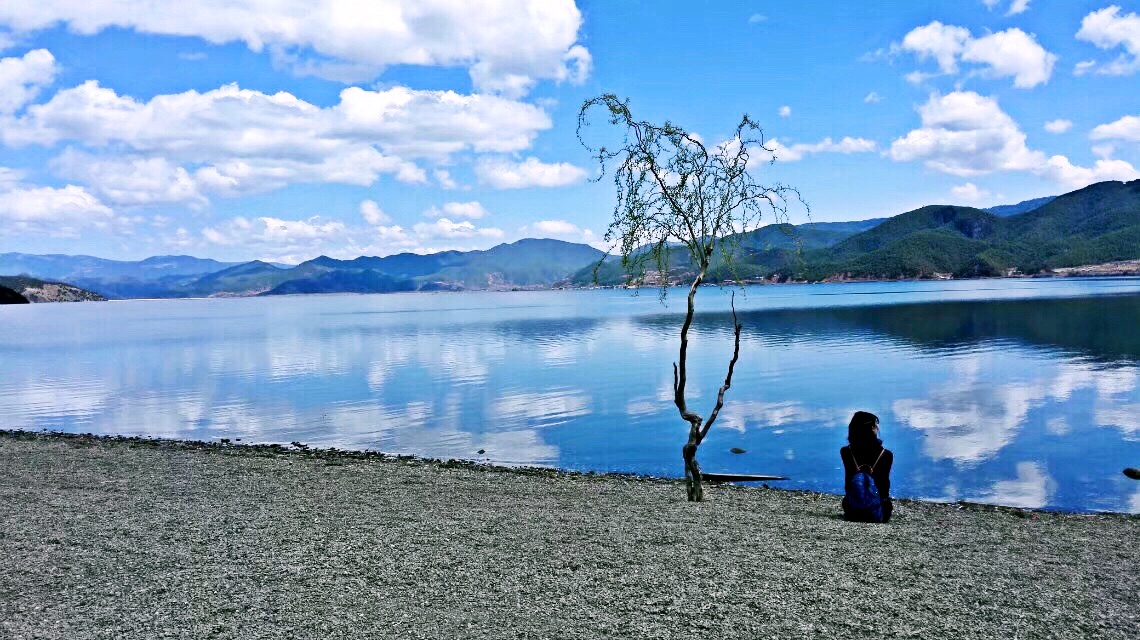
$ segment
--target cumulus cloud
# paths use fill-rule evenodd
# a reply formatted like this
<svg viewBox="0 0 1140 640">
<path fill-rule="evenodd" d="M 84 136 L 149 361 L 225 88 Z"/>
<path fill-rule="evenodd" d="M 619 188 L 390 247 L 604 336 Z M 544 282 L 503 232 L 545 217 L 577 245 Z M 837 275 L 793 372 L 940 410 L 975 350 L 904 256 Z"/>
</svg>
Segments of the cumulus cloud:
<svg viewBox="0 0 1140 640">
<path fill-rule="evenodd" d="M 520 227 L 517 232 L 524 236 L 544 238 L 551 238 L 573 242 L 588 244 L 604 251 L 609 248 L 602 238 L 589 229 L 580 227 L 568 221 L 562 220 L 541 220 L 534 223 Z"/>
<path fill-rule="evenodd" d="M 335 183 L 368 186 L 385 174 L 403 182 L 426 182 L 427 176 L 416 160 L 444 162 L 457 152 L 513 152 L 527 148 L 539 132 L 552 126 L 546 112 L 533 105 L 496 96 L 459 94 L 449 91 L 418 91 L 400 87 L 374 91 L 351 87 L 341 92 L 338 104 L 321 108 L 285 92 L 267 94 L 230 85 L 202 93 L 195 91 L 157 96 L 143 102 L 90 82 L 56 93 L 48 102 L 27 107 L 21 115 L 0 116 L 0 140 L 11 146 L 40 145 L 48 147 L 64 142 L 109 154 L 126 152 L 125 158 L 100 157 L 102 171 L 83 170 L 62 159 L 59 164 L 79 176 L 111 175 L 113 167 L 128 168 L 132 163 L 169 176 L 166 181 L 153 179 L 149 191 L 125 189 L 124 202 L 140 203 L 198 199 L 198 194 L 234 195 L 275 189 L 295 183 Z"/>
<path fill-rule="evenodd" d="M 113 210 L 84 188 L 74 185 L 68 185 L 59 188 L 24 184 L 20 182 L 21 173 L 0 168 L 0 232 L 17 231 L 64 237 L 73 237 L 82 229 L 91 227 L 104 228 L 115 220 Z"/>
<path fill-rule="evenodd" d="M 953 75 L 959 73 L 959 62 L 965 62 L 980 65 L 976 73 L 991 78 L 1012 77 L 1014 86 L 1027 89 L 1048 82 L 1057 59 L 1056 55 L 1048 52 L 1030 35 L 1017 28 L 989 34 L 980 38 L 974 38 L 968 29 L 935 21 L 908 32 L 897 49 L 915 54 L 920 61 L 933 57 L 941 74 Z M 917 71 L 907 75 L 907 79 L 914 83 L 922 82 L 933 75 Z"/>
<path fill-rule="evenodd" d="M 933 57 L 943 73 L 952 74 L 958 71 L 957 60 L 971 36 L 969 30 L 963 27 L 945 25 L 937 20 L 927 25 L 916 28 L 906 34 L 900 46 L 901 50 L 913 52 L 921 61 Z"/>
<path fill-rule="evenodd" d="M 34 3 L 5 3 L 0 6 L 0 24 L 18 33 L 47 29 L 62 23 L 78 34 L 92 34 L 115 27 L 151 34 L 198 37 L 215 44 L 240 42 L 256 53 L 266 49 L 301 73 L 315 73 L 338 78 L 375 76 L 393 64 L 467 67 L 477 89 L 521 94 L 539 80 L 582 82 L 590 70 L 590 53 L 576 42 L 583 19 L 573 0 L 480 0 L 428 2 L 417 0 L 377 0 L 363 4 L 354 0 L 314 0 L 310 2 L 199 0 L 192 12 L 172 3 L 108 0 L 95 4 L 81 0 L 46 0 Z"/>
<path fill-rule="evenodd" d="M 1009 16 L 1017 15 L 1025 12 L 1029 8 L 1030 0 L 1013 0 L 1011 3 L 1006 15 Z"/>
<path fill-rule="evenodd" d="M 1059 155 L 1047 157 L 1043 152 L 1027 148 L 1025 135 L 1014 120 L 1002 110 L 996 100 L 973 92 L 958 91 L 942 96 L 935 93 L 918 109 L 923 126 L 893 141 L 887 155 L 895 161 L 921 161 L 931 169 L 956 176 L 971 177 L 1001 171 L 1024 171 L 1042 176 L 1066 187 L 1076 189 L 1102 180 L 1129 180 L 1140 177 L 1140 172 L 1123 160 L 1100 159 L 1091 167 L 1074 166 L 1067 157 Z"/>
<path fill-rule="evenodd" d="M 454 218 L 480 219 L 490 214 L 479 202 L 475 201 L 469 202 L 450 202 L 445 204 L 441 207 L 432 207 L 422 213 L 424 216 L 434 218 L 445 218 L 449 217 Z"/>
<path fill-rule="evenodd" d="M 868 104 L 876 104 L 881 102 L 885 99 L 881 95 L 874 91 L 870 91 L 865 97 L 863 101 Z"/>
<path fill-rule="evenodd" d="M 1049 132 L 1058 134 L 1067 132 L 1071 129 L 1073 122 L 1066 119 L 1054 119 L 1056 120 L 1047 121 L 1044 125 L 1044 129 Z"/>
<path fill-rule="evenodd" d="M 48 86 L 53 82 L 58 71 L 54 56 L 47 49 L 37 49 L 27 52 L 23 57 L 9 57 L 0 59 L 0 115 L 14 113 L 33 100 L 43 88 Z"/>
<path fill-rule="evenodd" d="M 433 176 L 440 187 L 446 190 L 456 189 L 458 185 L 447 170 L 438 169 L 433 171 Z"/>
<path fill-rule="evenodd" d="M 586 178 L 586 170 L 569 163 L 544 163 L 534 157 L 529 157 L 521 162 L 515 162 L 503 157 L 479 158 L 475 166 L 475 173 L 480 183 L 499 189 L 516 189 L 532 187 L 559 187 L 578 183 Z"/>
<path fill-rule="evenodd" d="M 1048 52 L 1036 42 L 1034 38 L 1017 28 L 991 34 L 968 42 L 962 54 L 962 60 L 986 65 L 981 74 L 995 77 L 1013 77 L 1014 86 L 1020 88 L 1030 88 L 1048 82 L 1058 56 Z"/>
<path fill-rule="evenodd" d="M 1122 15 L 1120 6 L 1113 5 L 1090 13 L 1083 18 L 1080 28 L 1076 35 L 1077 39 L 1089 42 L 1103 50 L 1121 48 L 1125 51 L 1110 62 L 1099 64 L 1094 61 L 1081 62 L 1074 71 L 1079 75 L 1095 69 L 1096 73 L 1107 75 L 1130 75 L 1140 70 L 1140 17 L 1135 12 Z"/>
<path fill-rule="evenodd" d="M 1090 139 L 1095 140 L 1122 140 L 1136 142 L 1140 142 L 1140 117 L 1136 116 L 1125 116 L 1111 123 L 1099 125 L 1093 129 L 1090 135 Z"/>
<path fill-rule="evenodd" d="M 184 247 L 192 246 L 213 245 L 227 247 L 239 247 L 242 255 L 257 255 L 260 259 L 288 263 L 299 263 L 342 246 L 348 231 L 345 223 L 334 220 L 325 220 L 318 216 L 299 220 L 289 220 L 266 216 L 251 219 L 239 216 L 202 230 L 199 239 L 180 228 L 174 237 L 167 239 L 168 244 Z"/>
<path fill-rule="evenodd" d="M 973 182 L 967 182 L 962 185 L 952 187 L 951 192 L 952 196 L 957 200 L 971 203 L 975 203 L 989 197 L 992 194 L 987 190 L 977 187 Z"/>
<path fill-rule="evenodd" d="M 1057 183 L 1073 189 L 1079 188 L 1095 183 L 1109 180 L 1126 181 L 1140 179 L 1140 171 L 1127 161 L 1110 159 L 1098 159 L 1091 168 L 1072 164 L 1067 157 L 1060 155 L 1054 155 L 1048 159 L 1047 164 L 1038 172 L 1045 177 Z"/>
<path fill-rule="evenodd" d="M 784 105 L 779 108 L 778 113 L 782 117 L 789 117 L 791 114 L 791 110 L 790 106 Z"/>
<path fill-rule="evenodd" d="M 236 217 L 220 225 L 204 229 L 202 235 L 211 243 L 225 245 L 243 244 L 241 245 L 260 244 L 286 246 L 301 242 L 318 241 L 342 235 L 347 227 L 340 221 L 323 221 L 318 217 L 313 217 L 306 220 L 287 220 L 270 217 L 259 217 L 252 220 L 242 217 Z"/>
<path fill-rule="evenodd" d="M 809 155 L 821 153 L 832 153 L 849 154 L 874 152 L 878 147 L 875 141 L 863 138 L 854 138 L 847 136 L 836 142 L 830 137 L 826 137 L 817 143 L 801 143 L 785 146 L 776 139 L 771 140 L 769 146 L 773 148 L 775 157 L 781 161 L 792 162 L 798 161 Z"/>
<path fill-rule="evenodd" d="M 383 225 L 391 221 L 389 216 L 383 211 L 375 201 L 371 200 L 365 200 L 360 203 L 359 208 L 361 215 L 368 224 L 375 226 Z"/>
<path fill-rule="evenodd" d="M 490 227 L 478 228 L 470 221 L 454 222 L 447 218 L 440 218 L 431 223 L 418 223 L 413 226 L 413 231 L 423 241 L 483 238 L 501 238 L 505 235 L 501 229 Z"/>
<path fill-rule="evenodd" d="M 117 206 L 146 205 L 162 203 L 179 203 L 200 204 L 206 200 L 199 191 L 196 182 L 184 168 L 173 165 L 162 157 L 100 157 L 69 148 L 51 162 L 52 169 L 62 177 L 89 185 L 105 202 Z"/>
</svg>

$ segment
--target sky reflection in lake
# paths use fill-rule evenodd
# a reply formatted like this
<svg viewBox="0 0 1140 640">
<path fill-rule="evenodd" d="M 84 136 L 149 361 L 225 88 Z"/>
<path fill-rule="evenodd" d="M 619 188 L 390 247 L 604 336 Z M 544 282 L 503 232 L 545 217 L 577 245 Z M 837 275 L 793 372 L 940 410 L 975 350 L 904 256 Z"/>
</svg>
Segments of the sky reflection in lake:
<svg viewBox="0 0 1140 640">
<path fill-rule="evenodd" d="M 674 291 L 664 307 L 652 292 L 574 291 L 562 292 L 333 296 L 21 306 L 0 309 L 5 336 L 0 345 L 0 423 L 2 427 L 287 443 L 296 439 L 310 444 L 571 468 L 677 475 L 686 426 L 671 405 L 672 370 L 684 293 Z M 839 456 L 848 416 L 858 408 L 881 416 L 884 438 L 897 455 L 893 483 L 897 495 L 943 500 L 963 499 L 1030 507 L 1140 512 L 1140 489 L 1119 470 L 1140 464 L 1140 279 L 889 283 L 756 287 L 735 299 L 744 328 L 740 363 L 720 419 L 700 453 L 705 470 L 787 474 L 789 487 L 839 492 Z M 701 290 L 691 349 L 691 407 L 707 413 L 731 352 L 729 291 Z"/>
</svg>

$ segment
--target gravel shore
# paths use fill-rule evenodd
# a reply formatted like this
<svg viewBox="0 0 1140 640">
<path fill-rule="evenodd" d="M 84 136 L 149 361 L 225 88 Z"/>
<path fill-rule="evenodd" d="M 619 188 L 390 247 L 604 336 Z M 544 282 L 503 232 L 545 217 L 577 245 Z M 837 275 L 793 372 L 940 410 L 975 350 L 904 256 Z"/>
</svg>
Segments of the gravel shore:
<svg viewBox="0 0 1140 640">
<path fill-rule="evenodd" d="M 850 524 L 840 520 L 837 495 L 706 485 L 706 503 L 688 504 L 678 481 L 496 469 L 378 456 L 0 431 L 0 638 L 724 638 L 906 638 L 1135 638 L 1140 632 L 1140 517 L 1041 513 L 898 500 L 890 525 Z"/>
</svg>

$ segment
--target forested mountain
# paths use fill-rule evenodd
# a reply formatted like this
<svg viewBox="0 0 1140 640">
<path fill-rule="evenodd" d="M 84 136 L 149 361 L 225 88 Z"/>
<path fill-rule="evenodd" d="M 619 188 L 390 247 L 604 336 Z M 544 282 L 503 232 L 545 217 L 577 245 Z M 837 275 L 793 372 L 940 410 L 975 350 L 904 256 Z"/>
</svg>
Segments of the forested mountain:
<svg viewBox="0 0 1140 640">
<path fill-rule="evenodd" d="M 801 244 L 778 239 L 779 224 L 756 231 L 754 238 L 729 238 L 741 247 L 734 265 L 714 264 L 708 281 L 732 279 L 768 279 L 814 281 L 833 279 L 872 279 L 999 276 L 1013 273 L 1036 274 L 1059 268 L 1140 259 L 1140 180 L 1129 182 L 1101 182 L 1065 195 L 998 208 L 1003 214 L 1019 207 L 1023 212 L 1004 216 L 971 207 L 932 205 L 895 216 L 857 233 L 825 235 L 801 225 L 790 230 Z M 671 258 L 670 278 L 681 282 L 692 275 L 685 256 L 679 250 Z M 617 285 L 625 280 L 615 261 L 600 268 L 598 282 Z M 588 282 L 593 271 L 585 269 L 574 277 L 577 283 Z"/>
</svg>

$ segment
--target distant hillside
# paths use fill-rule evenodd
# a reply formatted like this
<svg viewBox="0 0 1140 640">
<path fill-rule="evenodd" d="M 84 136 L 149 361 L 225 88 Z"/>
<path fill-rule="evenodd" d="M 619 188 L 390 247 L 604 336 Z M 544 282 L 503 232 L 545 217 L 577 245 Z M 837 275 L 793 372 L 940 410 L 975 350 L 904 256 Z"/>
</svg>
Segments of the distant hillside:
<svg viewBox="0 0 1140 640">
<path fill-rule="evenodd" d="M 24 276 L 0 276 L 0 286 L 17 293 L 28 301 L 33 303 L 54 302 L 103 301 L 104 297 L 96 293 L 66 283 L 50 282 Z"/>
<path fill-rule="evenodd" d="M 874 229 L 888 219 L 878 218 L 869 220 L 846 222 L 816 222 L 794 225 L 783 223 L 768 225 L 747 233 L 728 236 L 724 242 L 732 247 L 733 262 L 727 262 L 721 250 L 714 257 L 708 281 L 763 278 L 773 273 L 787 273 L 797 268 L 803 251 L 830 247 L 858 233 Z M 595 283 L 608 286 L 625 283 L 627 276 L 623 273 L 619 257 L 611 256 L 602 264 L 591 263 L 573 275 L 569 282 L 578 286 L 587 286 Z M 668 270 L 672 279 L 683 279 L 693 271 L 683 246 L 670 251 Z M 645 264 L 647 269 L 655 272 L 655 265 Z"/>
<path fill-rule="evenodd" d="M 46 280 L 68 282 L 110 298 L 180 297 L 179 287 L 198 277 L 234 266 L 241 263 L 226 263 L 189 256 L 156 256 L 137 261 L 117 261 L 82 255 L 74 256 L 56 254 L 44 255 L 6 253 L 0 255 L 0 274 L 23 275 Z"/>
<path fill-rule="evenodd" d="M 987 208 L 986 211 L 1000 217 L 1007 217 L 1031 211 L 1040 207 L 1054 200 L 1058 196 L 1048 196 L 1039 198 L 1028 200 L 1012 205 L 1003 205 Z"/>
<path fill-rule="evenodd" d="M 381 258 L 361 257 L 347 262 L 322 256 L 297 266 L 290 275 L 269 290 L 268 294 L 287 293 L 379 292 L 428 290 L 545 288 L 565 279 L 584 266 L 598 260 L 604 253 L 590 246 L 549 239 L 525 239 L 509 244 L 503 244 L 484 251 L 459 252 L 451 251 L 428 255 L 402 254 Z"/>
</svg>

